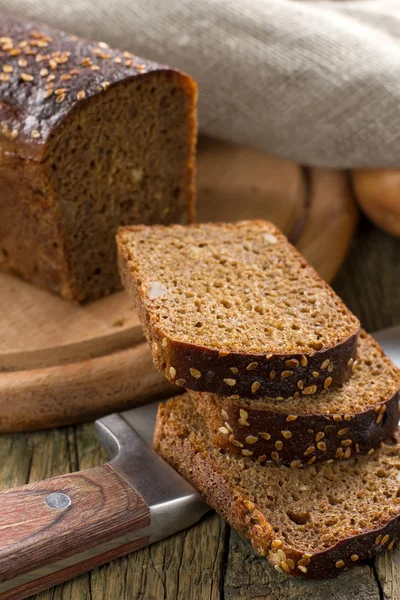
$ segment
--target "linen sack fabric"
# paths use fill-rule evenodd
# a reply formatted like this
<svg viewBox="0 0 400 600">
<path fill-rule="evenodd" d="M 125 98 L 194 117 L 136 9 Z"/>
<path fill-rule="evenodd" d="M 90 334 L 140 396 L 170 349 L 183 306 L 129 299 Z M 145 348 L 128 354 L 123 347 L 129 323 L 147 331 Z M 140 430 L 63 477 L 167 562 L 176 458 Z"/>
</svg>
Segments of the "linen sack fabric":
<svg viewBox="0 0 400 600">
<path fill-rule="evenodd" d="M 39 20 L 87 37 L 105 41 L 112 45 L 185 70 L 197 80 L 200 89 L 199 106 L 200 130 L 205 134 L 258 147 L 279 156 L 305 164 L 335 167 L 400 166 L 400 4 L 399 0 L 155 0 L 0 0 L 0 9 Z"/>
</svg>

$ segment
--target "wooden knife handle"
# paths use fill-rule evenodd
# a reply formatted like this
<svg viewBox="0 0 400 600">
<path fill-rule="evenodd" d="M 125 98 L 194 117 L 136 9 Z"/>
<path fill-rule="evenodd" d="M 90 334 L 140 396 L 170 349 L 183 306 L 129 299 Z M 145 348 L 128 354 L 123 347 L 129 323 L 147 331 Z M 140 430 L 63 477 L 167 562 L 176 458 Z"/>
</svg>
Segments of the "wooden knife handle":
<svg viewBox="0 0 400 600">
<path fill-rule="evenodd" d="M 140 536 L 140 530 L 150 525 L 150 510 L 142 499 L 114 470 L 110 464 L 88 470 L 60 476 L 0 493 L 0 600 L 20 599 L 80 574 L 149 543 L 147 535 Z M 81 553 L 117 539 L 131 533 L 135 540 L 90 557 L 78 557 Z M 38 573 L 35 580 L 29 582 L 29 574 L 44 567 L 54 566 L 63 559 L 64 564 L 53 573 Z M 27 579 L 23 583 L 20 577 L 24 573 Z M 70 564 L 64 563 L 70 557 Z"/>
</svg>

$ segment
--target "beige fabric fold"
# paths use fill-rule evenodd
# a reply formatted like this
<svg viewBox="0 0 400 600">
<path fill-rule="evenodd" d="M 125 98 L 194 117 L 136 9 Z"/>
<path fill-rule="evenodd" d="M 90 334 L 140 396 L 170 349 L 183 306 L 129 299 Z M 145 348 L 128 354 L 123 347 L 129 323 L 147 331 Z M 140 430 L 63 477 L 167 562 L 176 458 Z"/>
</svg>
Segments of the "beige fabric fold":
<svg viewBox="0 0 400 600">
<path fill-rule="evenodd" d="M 305 164 L 339 167 L 400 166 L 400 2 L 396 0 L 299 1 L 289 0 L 0 0 L 0 9 L 35 18 L 88 37 L 103 40 L 111 44 L 183 69 L 193 75 L 200 87 L 199 109 L 201 130 L 208 135 L 252 145 Z"/>
</svg>

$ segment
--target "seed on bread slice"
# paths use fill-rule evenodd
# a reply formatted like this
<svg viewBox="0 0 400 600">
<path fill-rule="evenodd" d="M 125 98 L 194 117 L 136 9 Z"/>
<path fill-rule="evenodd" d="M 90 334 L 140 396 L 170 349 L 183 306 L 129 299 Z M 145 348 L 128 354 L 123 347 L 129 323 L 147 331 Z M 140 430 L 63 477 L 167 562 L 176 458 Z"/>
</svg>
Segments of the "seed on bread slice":
<svg viewBox="0 0 400 600">
<path fill-rule="evenodd" d="M 155 429 L 154 446 L 158 453 L 198 490 L 207 502 L 233 527 L 243 534 L 277 569 L 292 575 L 311 578 L 334 577 L 360 560 L 370 558 L 385 550 L 391 550 L 400 535 L 400 469 L 399 446 L 395 440 L 385 443 L 370 456 L 358 456 L 346 461 L 335 461 L 331 464 L 321 463 L 298 469 L 271 464 L 261 465 L 250 458 L 223 454 L 210 443 L 208 432 L 191 396 L 186 394 L 160 405 Z"/>
<path fill-rule="evenodd" d="M 216 224 L 122 227 L 117 234 L 120 270 L 125 287 L 132 296 L 151 347 L 155 364 L 170 381 L 189 389 L 251 398 L 296 396 L 306 399 L 329 387 L 335 387 L 350 378 L 352 362 L 355 358 L 359 323 L 332 290 L 306 262 L 273 224 L 259 220 L 227 224 Z"/>
<path fill-rule="evenodd" d="M 352 378 L 335 389 L 329 389 L 319 395 L 310 397 L 306 403 L 299 398 L 280 401 L 268 398 L 256 400 L 236 399 L 203 392 L 193 392 L 197 406 L 211 435 L 212 442 L 218 447 L 233 453 L 251 456 L 261 462 L 273 461 L 297 467 L 323 460 L 347 459 L 356 454 L 366 454 L 396 432 L 399 420 L 399 402 L 400 372 L 384 354 L 377 342 L 365 332 L 361 330 L 358 342 L 357 360 L 354 364 Z"/>
</svg>

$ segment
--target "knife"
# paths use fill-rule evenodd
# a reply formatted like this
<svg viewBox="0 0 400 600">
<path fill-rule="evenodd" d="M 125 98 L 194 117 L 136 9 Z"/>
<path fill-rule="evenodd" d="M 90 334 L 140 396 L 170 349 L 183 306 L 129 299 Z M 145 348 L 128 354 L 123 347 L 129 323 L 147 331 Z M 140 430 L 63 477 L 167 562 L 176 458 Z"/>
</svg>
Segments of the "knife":
<svg viewBox="0 0 400 600">
<path fill-rule="evenodd" d="M 112 459 L 104 465 L 84 471 L 64 475 L 0 493 L 0 600 L 20 600 L 171 535 L 196 523 L 209 509 L 197 492 L 151 448 L 158 402 L 99 419 L 95 425 L 100 442 Z M 394 363 L 400 366 L 400 326 L 378 332 L 374 336 Z"/>
</svg>

